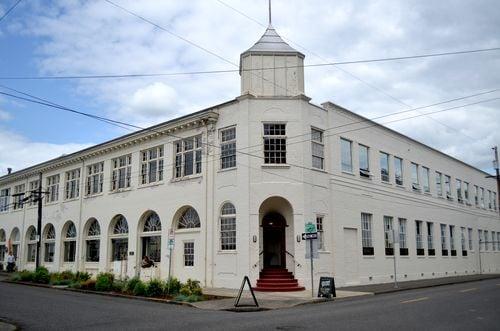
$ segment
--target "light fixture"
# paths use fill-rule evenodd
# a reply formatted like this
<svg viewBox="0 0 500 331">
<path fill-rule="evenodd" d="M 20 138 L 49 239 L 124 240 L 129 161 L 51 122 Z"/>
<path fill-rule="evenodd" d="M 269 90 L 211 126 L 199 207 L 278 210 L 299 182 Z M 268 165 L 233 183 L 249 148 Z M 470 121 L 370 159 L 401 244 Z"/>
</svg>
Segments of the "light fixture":
<svg viewBox="0 0 500 331">
<path fill-rule="evenodd" d="M 301 241 L 301 237 L 302 236 L 298 235 L 296 237 L 297 242 L 300 243 Z"/>
<path fill-rule="evenodd" d="M 255 235 L 253 235 L 253 242 L 256 243 L 257 241 L 257 236 Z"/>
</svg>

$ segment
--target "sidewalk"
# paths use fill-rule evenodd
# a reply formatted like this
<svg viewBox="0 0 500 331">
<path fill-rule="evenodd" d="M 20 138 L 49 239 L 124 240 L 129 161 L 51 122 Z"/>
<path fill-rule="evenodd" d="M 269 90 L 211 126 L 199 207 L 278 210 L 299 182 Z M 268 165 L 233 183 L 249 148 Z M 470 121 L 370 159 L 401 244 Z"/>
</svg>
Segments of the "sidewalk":
<svg viewBox="0 0 500 331">
<path fill-rule="evenodd" d="M 483 274 L 481 275 L 455 276 L 449 277 L 408 281 L 398 282 L 398 288 L 394 288 L 394 283 L 388 283 L 368 285 L 351 286 L 340 288 L 337 290 L 348 291 L 370 292 L 374 294 L 390 293 L 391 292 L 406 290 L 429 287 L 476 281 L 496 278 L 500 278 L 500 274 Z"/>
</svg>

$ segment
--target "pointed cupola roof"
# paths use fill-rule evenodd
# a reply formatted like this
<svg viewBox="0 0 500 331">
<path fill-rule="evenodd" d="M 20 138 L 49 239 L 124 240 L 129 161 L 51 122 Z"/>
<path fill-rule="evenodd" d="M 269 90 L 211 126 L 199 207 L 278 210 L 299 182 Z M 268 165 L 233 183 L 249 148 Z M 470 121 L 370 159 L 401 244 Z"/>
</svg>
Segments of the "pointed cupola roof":
<svg viewBox="0 0 500 331">
<path fill-rule="evenodd" d="M 262 36 L 252 47 L 245 51 L 242 55 L 249 53 L 297 53 L 304 57 L 304 55 L 293 48 L 284 41 L 278 34 L 274 28 L 270 23 L 265 32 Z"/>
</svg>

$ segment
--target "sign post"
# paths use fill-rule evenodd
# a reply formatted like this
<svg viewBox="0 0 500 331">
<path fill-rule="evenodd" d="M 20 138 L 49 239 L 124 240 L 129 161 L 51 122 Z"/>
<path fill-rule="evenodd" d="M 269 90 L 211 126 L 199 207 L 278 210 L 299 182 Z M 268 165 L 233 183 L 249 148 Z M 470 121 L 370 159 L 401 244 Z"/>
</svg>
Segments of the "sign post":
<svg viewBox="0 0 500 331">
<path fill-rule="evenodd" d="M 398 238 L 394 229 L 393 228 L 391 232 L 389 232 L 389 236 L 388 241 L 393 244 L 393 250 L 394 270 L 394 288 L 398 288 L 397 277 L 396 257 L 396 255 L 397 249 L 396 244 L 399 244 L 399 242 Z"/>
<path fill-rule="evenodd" d="M 310 252 L 309 256 L 310 260 L 311 284 L 311 289 L 312 297 L 314 297 L 314 286 L 313 271 L 314 267 L 313 262 L 313 254 L 314 256 L 313 247 L 313 240 L 316 240 L 318 237 L 316 226 L 313 222 L 309 222 L 305 224 L 305 233 L 302 234 L 302 239 L 308 241 L 309 241 Z"/>
<path fill-rule="evenodd" d="M 175 243 L 175 234 L 173 229 L 170 229 L 168 239 L 169 257 L 169 263 L 168 276 L 168 280 L 170 280 L 171 276 L 172 258 L 172 253 Z"/>
</svg>

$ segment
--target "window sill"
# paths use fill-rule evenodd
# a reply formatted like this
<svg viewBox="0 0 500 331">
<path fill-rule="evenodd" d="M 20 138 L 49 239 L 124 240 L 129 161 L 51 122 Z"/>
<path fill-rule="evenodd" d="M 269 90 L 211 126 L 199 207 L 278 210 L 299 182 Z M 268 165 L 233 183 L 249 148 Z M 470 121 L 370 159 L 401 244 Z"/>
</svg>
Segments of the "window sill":
<svg viewBox="0 0 500 331">
<path fill-rule="evenodd" d="M 228 168 L 223 168 L 225 169 L 220 168 L 217 172 L 220 173 L 231 172 L 229 171 L 237 170 L 237 167 L 232 167 Z"/>
<path fill-rule="evenodd" d="M 318 168 L 311 167 L 310 170 L 326 174 L 328 174 L 328 172 L 326 170 Z"/>
<path fill-rule="evenodd" d="M 363 255 L 363 259 L 367 259 L 372 260 L 370 259 L 375 259 L 375 256 L 373 255 Z"/>
<path fill-rule="evenodd" d="M 406 190 L 405 186 L 398 184 L 396 184 L 396 188 L 404 190 Z"/>
<path fill-rule="evenodd" d="M 331 254 L 331 251 L 325 250 L 318 250 L 319 255 L 320 254 L 324 254 L 326 255 Z"/>
<path fill-rule="evenodd" d="M 391 182 L 387 181 L 385 181 L 381 180 L 381 183 L 385 185 L 392 186 L 393 186 Z"/>
<path fill-rule="evenodd" d="M 356 175 L 352 172 L 347 171 L 343 170 L 341 172 L 342 174 L 346 174 L 351 176 L 355 176 Z"/>
<path fill-rule="evenodd" d="M 63 202 L 67 203 L 65 202 L 71 202 L 80 200 L 79 199 L 79 197 L 75 197 L 77 198 L 65 199 Z"/>
<path fill-rule="evenodd" d="M 101 193 L 91 194 L 84 196 L 84 199 L 89 199 L 101 196 L 105 195 L 104 194 L 103 192 L 99 192 Z"/>
<path fill-rule="evenodd" d="M 432 196 L 431 192 L 427 191 L 424 191 L 423 194 L 427 196 L 432 197 Z"/>
<path fill-rule="evenodd" d="M 186 229 L 177 229 L 175 230 L 175 234 L 193 233 L 197 233 L 201 232 L 201 228 L 190 228 Z"/>
<path fill-rule="evenodd" d="M 236 255 L 238 254 L 237 250 L 218 250 L 217 253 L 219 255 Z"/>
<path fill-rule="evenodd" d="M 197 179 L 202 177 L 202 176 L 201 172 L 200 174 L 196 174 L 182 177 L 174 178 L 172 178 L 170 182 L 173 183 L 185 181 Z"/>
<path fill-rule="evenodd" d="M 45 203 L 45 206 L 50 206 L 59 204 L 59 201 L 52 201 L 54 202 L 49 202 Z"/>
<path fill-rule="evenodd" d="M 14 210 L 13 208 L 12 212 L 14 213 L 19 212 L 24 210 L 24 208 L 20 208 L 22 209 L 16 209 Z"/>
<path fill-rule="evenodd" d="M 146 188 L 153 187 L 161 185 L 165 184 L 164 183 L 163 179 L 162 181 L 155 182 L 151 183 L 143 184 L 140 185 L 136 188 L 141 189 Z"/>
<path fill-rule="evenodd" d="M 273 169 L 274 168 L 278 169 L 281 168 L 286 169 L 290 168 L 290 165 L 286 164 L 263 164 L 262 163 L 261 168 L 269 168 Z"/>
<path fill-rule="evenodd" d="M 124 193 L 128 192 L 132 190 L 132 187 L 127 187 L 129 188 L 125 188 L 114 190 L 115 191 L 110 191 L 109 194 L 115 194 Z"/>
<path fill-rule="evenodd" d="M 99 266 L 99 261 L 85 261 L 84 264 L 88 266 Z"/>
</svg>

